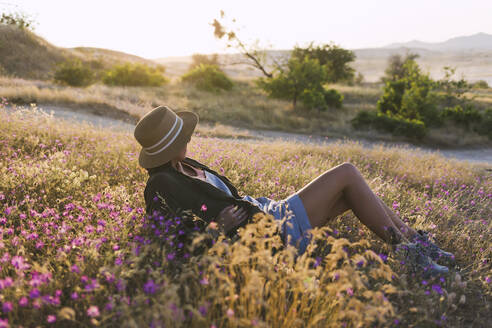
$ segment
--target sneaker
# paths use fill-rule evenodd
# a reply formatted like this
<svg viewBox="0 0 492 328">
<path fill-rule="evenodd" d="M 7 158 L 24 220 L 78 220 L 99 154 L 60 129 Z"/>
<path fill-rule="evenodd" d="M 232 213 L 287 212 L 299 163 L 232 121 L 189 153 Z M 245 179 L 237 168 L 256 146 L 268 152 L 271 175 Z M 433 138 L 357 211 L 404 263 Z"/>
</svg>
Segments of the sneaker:
<svg viewBox="0 0 492 328">
<path fill-rule="evenodd" d="M 418 234 L 414 237 L 415 238 L 411 241 L 417 244 L 422 248 L 422 251 L 434 261 L 437 261 L 443 264 L 448 265 L 454 265 L 455 261 L 455 256 L 451 253 L 445 251 L 441 249 L 429 239 L 428 232 L 421 230 L 417 230 Z"/>
<path fill-rule="evenodd" d="M 421 271 L 424 277 L 440 275 L 447 274 L 450 270 L 445 266 L 437 264 L 428 256 L 422 251 L 422 247 L 420 247 L 415 243 L 400 243 L 395 246 L 395 252 L 402 260 L 400 263 L 404 265 L 412 271 L 416 273 Z"/>
</svg>

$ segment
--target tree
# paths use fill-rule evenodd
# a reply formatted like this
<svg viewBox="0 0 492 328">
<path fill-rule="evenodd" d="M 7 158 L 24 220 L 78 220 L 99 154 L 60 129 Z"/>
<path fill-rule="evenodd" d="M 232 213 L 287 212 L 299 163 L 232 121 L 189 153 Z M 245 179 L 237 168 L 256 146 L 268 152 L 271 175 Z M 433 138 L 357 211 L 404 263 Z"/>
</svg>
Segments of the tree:
<svg viewBox="0 0 492 328">
<path fill-rule="evenodd" d="M 448 106 L 453 104 L 457 102 L 463 102 L 467 100 L 465 95 L 472 87 L 462 76 L 460 80 L 452 80 L 451 77 L 455 74 L 456 68 L 448 66 L 443 66 L 444 73 L 444 77 L 437 81 L 437 85 L 440 90 L 444 92 L 444 101 Z"/>
<path fill-rule="evenodd" d="M 273 75 L 267 67 L 266 58 L 267 60 L 266 52 L 259 49 L 259 43 L 258 39 L 253 45 L 249 46 L 238 37 L 237 32 L 232 28 L 227 28 L 223 21 L 225 18 L 225 14 L 223 10 L 220 10 L 220 18 L 222 22 L 216 19 L 210 24 L 214 29 L 214 36 L 218 39 L 224 39 L 226 42 L 226 47 L 238 49 L 239 51 L 246 60 L 242 61 L 227 63 L 230 65 L 241 64 L 245 64 L 261 71 L 266 77 L 271 78 Z M 235 18 L 231 22 L 236 23 Z"/>
<path fill-rule="evenodd" d="M 16 11 L 18 12 L 8 13 L 2 13 L 1 17 L 0 18 L 0 24 L 11 25 L 17 26 L 18 28 L 23 29 L 28 29 L 32 31 L 34 30 L 34 24 L 38 23 L 29 15 L 21 11 Z"/>
<path fill-rule="evenodd" d="M 436 85 L 434 81 L 430 78 L 428 74 L 423 74 L 415 60 L 408 56 L 402 65 L 394 66 L 398 68 L 395 72 L 393 76 L 388 76 L 383 90 L 383 94 L 377 103 L 377 110 L 383 114 L 392 115 L 398 115 L 404 118 L 420 120 L 427 124 L 439 124 L 437 108 L 437 99 L 435 93 L 432 92 Z"/>
<path fill-rule="evenodd" d="M 190 71 L 195 68 L 199 66 L 200 64 L 209 65 L 220 67 L 220 66 L 217 53 L 212 54 L 214 55 L 209 56 L 202 54 L 196 53 L 192 55 L 192 62 L 190 65 L 188 70 Z"/>
<path fill-rule="evenodd" d="M 353 54 L 337 47 L 325 45 L 316 48 L 311 45 L 306 50 L 297 46 L 294 52 L 298 55 L 283 56 L 277 59 L 272 55 L 268 57 L 274 64 L 267 65 L 267 52 L 259 50 L 258 41 L 252 46 L 248 46 L 238 36 L 235 29 L 228 29 L 223 22 L 214 18 L 213 24 L 215 37 L 219 39 L 225 39 L 228 47 L 233 47 L 239 50 L 242 56 L 247 59 L 243 64 L 249 65 L 261 71 L 264 76 L 256 81 L 257 85 L 268 93 L 269 97 L 291 100 L 294 108 L 299 100 L 303 102 L 306 107 L 311 108 L 325 109 L 329 106 L 341 107 L 343 97 L 335 90 L 325 90 L 323 86 L 325 82 L 340 78 L 353 79 L 353 70 L 344 65 L 349 61 L 354 59 Z M 220 11 L 220 19 L 224 19 L 224 12 Z M 332 66 L 341 66 L 341 69 L 333 69 Z"/>
<path fill-rule="evenodd" d="M 385 76 L 381 77 L 381 81 L 385 83 L 388 81 L 395 81 L 401 79 L 408 74 L 407 70 L 408 66 L 403 65 L 409 61 L 416 61 L 414 60 L 420 56 L 415 53 L 407 52 L 404 59 L 400 54 L 394 54 L 389 57 L 388 61 L 388 65 L 385 71 Z"/>
<path fill-rule="evenodd" d="M 327 68 L 326 82 L 334 83 L 343 81 L 348 82 L 353 82 L 355 70 L 347 64 L 354 61 L 356 57 L 353 51 L 341 48 L 334 44 L 325 44 L 314 46 L 312 41 L 306 48 L 302 48 L 296 45 L 293 50 L 291 56 L 295 57 L 301 60 L 306 57 L 318 60 L 319 64 Z"/>
<path fill-rule="evenodd" d="M 322 83 L 326 78 L 326 68 L 318 63 L 317 59 L 304 58 L 303 60 L 292 56 L 288 61 L 287 68 L 281 71 L 277 69 L 270 79 L 263 77 L 257 80 L 258 86 L 267 92 L 271 97 L 276 98 L 291 100 L 294 108 L 295 108 L 298 100 L 302 97 L 309 103 L 314 106 L 319 105 L 324 96 L 323 93 Z"/>
</svg>

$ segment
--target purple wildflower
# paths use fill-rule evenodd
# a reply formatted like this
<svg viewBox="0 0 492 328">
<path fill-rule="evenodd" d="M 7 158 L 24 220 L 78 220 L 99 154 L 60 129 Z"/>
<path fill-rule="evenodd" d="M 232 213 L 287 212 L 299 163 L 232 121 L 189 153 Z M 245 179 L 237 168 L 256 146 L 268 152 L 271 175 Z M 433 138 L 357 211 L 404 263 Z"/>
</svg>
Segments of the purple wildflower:
<svg viewBox="0 0 492 328">
<path fill-rule="evenodd" d="M 150 279 L 144 284 L 143 289 L 146 294 L 154 294 L 156 292 L 157 286 L 152 279 Z"/>
</svg>

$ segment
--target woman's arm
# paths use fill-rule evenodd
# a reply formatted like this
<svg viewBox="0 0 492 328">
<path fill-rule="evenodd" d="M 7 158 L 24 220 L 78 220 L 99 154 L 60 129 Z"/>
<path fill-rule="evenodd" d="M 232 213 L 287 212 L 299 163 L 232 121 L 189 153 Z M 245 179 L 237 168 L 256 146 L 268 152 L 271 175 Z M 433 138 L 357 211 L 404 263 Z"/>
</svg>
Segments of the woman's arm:
<svg viewBox="0 0 492 328">
<path fill-rule="evenodd" d="M 222 231 L 226 234 L 230 233 L 233 229 L 240 225 L 245 220 L 248 218 L 248 214 L 246 210 L 241 207 L 232 204 L 226 207 L 221 211 L 217 217 L 218 223 Z"/>
</svg>

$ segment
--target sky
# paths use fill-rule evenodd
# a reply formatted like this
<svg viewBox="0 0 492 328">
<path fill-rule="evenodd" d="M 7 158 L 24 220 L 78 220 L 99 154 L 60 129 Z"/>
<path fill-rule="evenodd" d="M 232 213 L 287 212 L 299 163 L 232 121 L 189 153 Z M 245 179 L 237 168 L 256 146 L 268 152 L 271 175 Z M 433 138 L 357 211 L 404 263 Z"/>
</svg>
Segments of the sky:
<svg viewBox="0 0 492 328">
<path fill-rule="evenodd" d="M 22 10 L 36 21 L 34 32 L 58 47 L 96 47 L 120 51 L 150 59 L 172 56 L 186 56 L 195 53 L 205 54 L 230 52 L 223 41 L 214 38 L 211 22 L 220 15 L 220 9 L 225 12 L 226 20 L 236 19 L 235 27 L 240 28 L 239 36 L 249 44 L 258 39 L 261 47 L 271 49 L 289 49 L 296 45 L 306 45 L 313 40 L 315 44 L 332 43 L 347 49 L 379 47 L 392 43 L 416 40 L 427 42 L 441 42 L 453 37 L 469 35 L 481 32 L 492 34 L 492 0 L 414 0 L 410 1 L 396 0 L 295 0 L 249 0 L 245 1 L 229 0 L 159 0 L 120 1 L 106 0 L 0 0 L 0 12 Z"/>
</svg>

